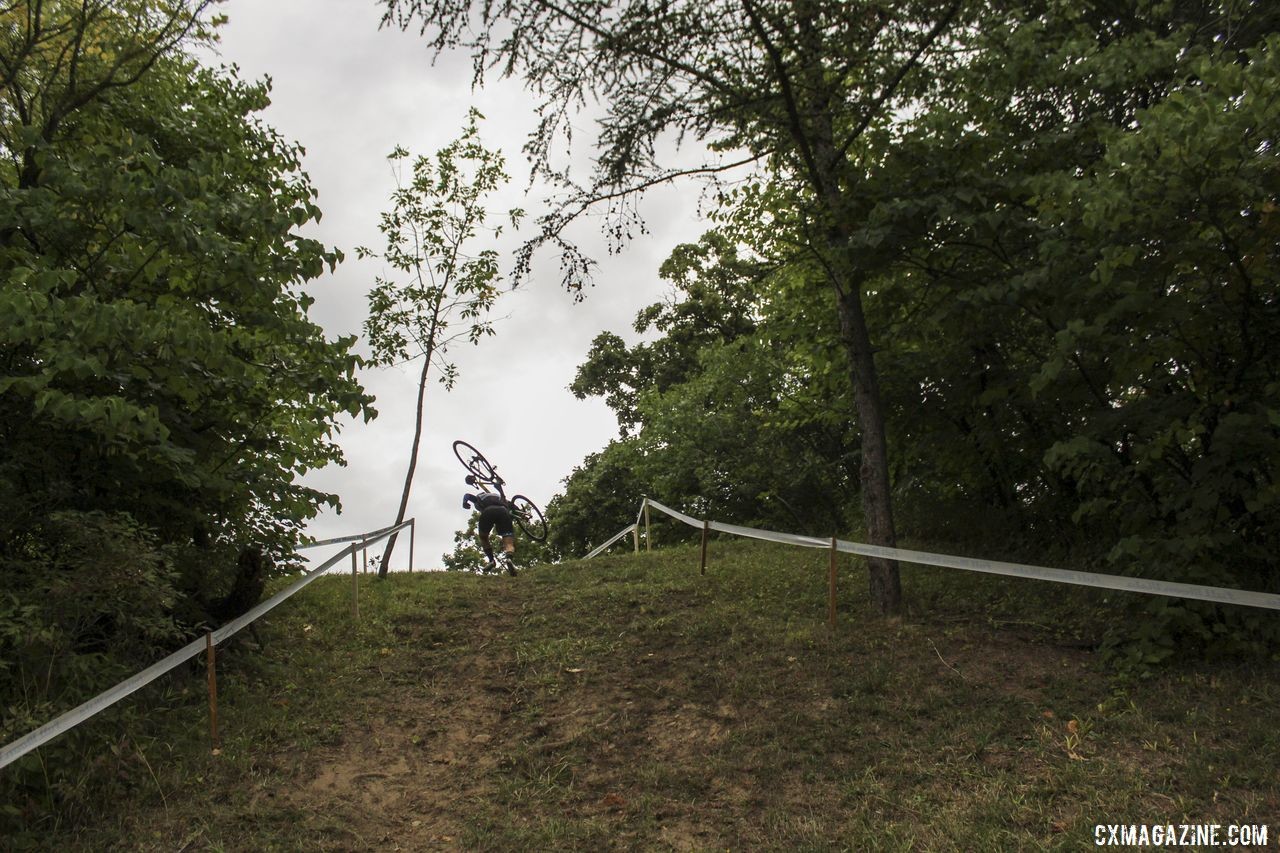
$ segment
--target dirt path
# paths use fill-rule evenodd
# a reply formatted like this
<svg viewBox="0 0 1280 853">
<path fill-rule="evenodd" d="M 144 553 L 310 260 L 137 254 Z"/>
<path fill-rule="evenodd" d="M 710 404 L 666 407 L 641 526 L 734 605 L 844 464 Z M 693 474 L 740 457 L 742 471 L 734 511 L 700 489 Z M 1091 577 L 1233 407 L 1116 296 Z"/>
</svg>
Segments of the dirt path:
<svg viewBox="0 0 1280 853">
<path fill-rule="evenodd" d="M 704 705 L 686 682 L 698 667 L 693 650 L 670 646 L 622 645 L 597 659 L 582 649 L 571 618 L 536 597 L 537 591 L 526 583 L 497 580 L 472 609 L 451 608 L 434 615 L 403 616 L 394 628 L 401 644 L 385 651 L 384 664 L 368 674 L 366 696 L 353 697 L 350 717 L 326 746 L 275 756 L 274 766 L 284 771 L 284 788 L 256 793 L 256 811 L 277 826 L 292 816 L 329 850 L 427 850 L 518 846 L 526 820 L 534 832 L 558 821 L 611 837 L 623 848 L 638 840 L 624 818 L 632 803 L 634 774 L 663 768 L 685 776 L 721 742 L 736 712 L 721 705 Z M 720 814 L 741 792 L 714 790 L 699 796 L 664 798 L 654 807 L 653 837 L 669 850 L 704 849 L 711 840 L 732 832 L 733 819 Z M 560 645 L 574 650 L 561 660 Z"/>
<path fill-rule="evenodd" d="M 432 626 L 428 636 L 448 636 L 449 641 L 418 645 L 425 627 L 407 620 L 396 627 L 406 644 L 388 655 L 379 673 L 383 684 L 374 698 L 353 702 L 352 715 L 335 744 L 310 750 L 290 774 L 290 788 L 275 795 L 276 805 L 326 823 L 335 831 L 334 846 L 339 849 L 375 848 L 416 850 L 455 848 L 462 832 L 461 816 L 474 811 L 473 805 L 494 795 L 491 771 L 498 761 L 495 747 L 505 740 L 503 719 L 513 707 L 510 673 L 514 652 L 507 639 L 521 615 L 521 593 L 516 585 L 497 583 L 480 610 Z"/>
</svg>

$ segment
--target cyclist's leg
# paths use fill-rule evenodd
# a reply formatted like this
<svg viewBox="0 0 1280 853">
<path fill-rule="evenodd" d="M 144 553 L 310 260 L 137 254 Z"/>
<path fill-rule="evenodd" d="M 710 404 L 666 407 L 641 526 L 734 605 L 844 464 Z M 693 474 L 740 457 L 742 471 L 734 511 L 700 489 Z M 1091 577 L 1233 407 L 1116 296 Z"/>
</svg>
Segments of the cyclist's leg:
<svg viewBox="0 0 1280 853">
<path fill-rule="evenodd" d="M 502 513 L 500 517 L 495 520 L 495 526 L 501 538 L 503 546 L 504 553 L 509 556 L 513 555 L 515 551 L 514 534 L 514 525 L 512 517 L 509 511 L 505 508 L 499 507 Z"/>
<path fill-rule="evenodd" d="M 496 520 L 491 512 L 492 507 L 481 512 L 479 517 L 477 531 L 480 546 L 488 561 L 491 567 L 495 562 L 494 555 L 489 541 L 490 533 L 494 526 Z"/>
</svg>

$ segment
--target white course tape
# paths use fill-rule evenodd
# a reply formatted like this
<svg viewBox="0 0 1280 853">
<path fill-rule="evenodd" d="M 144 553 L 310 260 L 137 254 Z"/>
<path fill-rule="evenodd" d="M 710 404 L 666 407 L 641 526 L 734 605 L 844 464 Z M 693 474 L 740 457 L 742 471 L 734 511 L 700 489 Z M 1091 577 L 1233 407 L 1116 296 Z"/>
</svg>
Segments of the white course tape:
<svg viewBox="0 0 1280 853">
<path fill-rule="evenodd" d="M 406 521 L 398 525 L 394 525 L 367 533 L 351 535 L 302 544 L 297 546 L 298 550 L 323 546 L 368 540 L 373 540 L 383 535 L 410 525 L 412 521 Z"/>
<path fill-rule="evenodd" d="M 105 692 L 100 694 L 0 749 L 0 768 L 4 767 L 122 699 L 200 653 L 206 647 L 206 640 L 202 638 L 192 642 L 164 659 Z"/>
<path fill-rule="evenodd" d="M 1126 576 L 1122 576 L 938 554 L 837 540 L 837 551 L 871 557 L 877 557 L 905 562 L 1085 586 L 1280 610 L 1280 595 L 1253 591 Z M 710 530 L 742 536 L 813 548 L 831 548 L 831 540 L 714 522 L 709 523 Z M 693 527 L 702 528 L 702 522 L 646 497 L 648 505 Z"/>
<path fill-rule="evenodd" d="M 582 559 L 590 559 L 603 551 L 627 534 L 632 532 L 637 529 L 637 524 L 631 524 L 624 528 L 604 543 L 591 551 Z"/>
<path fill-rule="evenodd" d="M 360 549 L 354 543 L 324 564 L 301 577 L 288 587 L 267 600 L 260 603 L 250 610 L 212 632 L 215 645 L 230 637 L 290 597 L 313 580 L 317 576 L 333 566 L 340 559 Z M 358 538 L 372 544 L 391 534 L 410 525 L 411 520 Z"/>
<path fill-rule="evenodd" d="M 204 651 L 208 641 L 203 637 L 195 640 L 162 660 L 12 742 L 0 748 L 0 768 L 4 767 L 128 696 Z M 231 636 L 294 594 L 357 550 L 357 546 L 352 544 L 300 578 L 288 587 L 241 616 L 212 632 L 214 645 Z M 411 523 L 407 521 L 400 525 L 354 538 L 374 542 Z"/>
<path fill-rule="evenodd" d="M 702 521 L 674 510 L 650 498 L 645 498 L 642 502 L 642 504 L 647 501 L 648 505 L 688 525 L 699 528 L 703 526 Z"/>
<path fill-rule="evenodd" d="M 708 525 L 711 530 L 741 536 L 807 547 L 824 548 L 830 548 L 830 539 L 822 539 L 807 536 L 769 531 L 712 521 Z"/>
</svg>

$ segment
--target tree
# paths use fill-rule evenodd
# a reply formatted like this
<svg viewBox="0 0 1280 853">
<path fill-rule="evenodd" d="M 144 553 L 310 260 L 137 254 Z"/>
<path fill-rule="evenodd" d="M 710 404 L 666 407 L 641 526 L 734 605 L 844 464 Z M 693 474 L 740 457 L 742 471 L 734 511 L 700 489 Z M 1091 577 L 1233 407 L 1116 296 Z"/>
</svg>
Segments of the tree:
<svg viewBox="0 0 1280 853">
<path fill-rule="evenodd" d="M 871 541 L 891 544 L 895 528 L 887 487 L 922 504 L 988 506 L 1013 528 L 1056 537 L 1083 562 L 1106 561 L 1121 571 L 1160 570 L 1183 579 L 1270 588 L 1276 578 L 1265 558 L 1276 537 L 1274 489 L 1275 150 L 1272 81 L 1280 5 L 1202 0 L 1134 3 L 910 3 L 885 11 L 870 3 L 766 2 L 554 4 L 524 0 L 481 5 L 457 0 L 387 0 L 388 22 L 422 21 L 436 48 L 470 47 L 478 69 L 521 75 L 543 93 L 542 124 L 528 148 L 542 174 L 563 181 L 564 194 L 528 251 L 548 242 L 566 251 L 569 286 L 580 287 L 590 266 L 563 237 L 566 225 L 595 203 L 610 206 L 618 241 L 635 225 L 633 195 L 656 183 L 688 175 L 720 176 L 745 163 L 764 164 L 758 180 L 717 195 L 718 213 L 735 219 L 739 234 L 768 232 L 762 257 L 793 274 L 791 299 L 760 307 L 763 314 L 807 303 L 815 341 L 829 333 L 812 306 L 831 299 L 859 433 L 864 516 Z M 585 185 L 555 171 L 550 157 L 576 105 L 592 96 L 604 104 L 597 169 Z M 1142 622 L 1170 654 L 1179 637 L 1205 643 L 1216 635 L 1257 636 L 1256 627 L 1233 631 L 1220 608 L 1158 601 Z M 663 168 L 659 144 L 684 132 L 706 141 L 725 158 L 693 169 Z M 622 377 L 632 368 L 617 340 L 603 339 L 593 367 Z M 873 568 L 873 597 L 884 606 L 896 600 L 891 566 Z M 640 389 L 630 384 L 613 401 L 642 418 Z M 800 368 L 822 377 L 822 357 L 808 357 Z"/>
<path fill-rule="evenodd" d="M 415 430 L 395 524 L 404 521 L 416 466 L 423 427 L 425 392 L 429 373 L 435 368 L 446 388 L 452 388 L 457 376 L 457 367 L 446 359 L 450 345 L 462 339 L 475 344 L 494 331 L 487 316 L 499 294 L 496 250 L 491 247 L 471 256 L 471 242 L 488 226 L 484 198 L 507 180 L 502 153 L 485 149 L 479 141 L 478 121 L 483 117 L 473 108 L 460 137 L 439 151 L 434 158 L 420 156 L 412 161 L 412 178 L 394 191 L 392 210 L 382 215 L 380 225 L 387 246 L 380 256 L 365 248 L 356 250 L 360 257 L 379 257 L 405 278 L 401 282 L 379 277 L 369 296 L 370 314 L 364 326 L 373 352 L 373 363 L 385 365 L 421 359 L 415 415 Z M 394 533 L 388 540 L 379 566 L 379 576 L 385 578 L 397 537 Z M 399 147 L 389 156 L 394 164 L 409 157 L 407 151 Z M 514 226 L 522 212 L 517 209 L 507 215 Z M 501 226 L 491 229 L 490 239 L 499 236 Z"/>
<path fill-rule="evenodd" d="M 298 149 L 259 121 L 269 87 L 201 67 L 184 52 L 186 44 L 211 37 L 202 2 L 53 2 L 4 3 L 0 31 L 0 377 L 0 565 L 5 593 L 0 618 L 0 703 L 12 710 L 0 724 L 3 741 L 102 688 L 181 637 L 247 608 L 268 573 L 289 571 L 304 522 L 339 498 L 299 484 L 302 473 L 343 459 L 334 437 L 344 416 L 373 416 L 372 401 L 355 379 L 354 338 L 329 339 L 308 317 L 307 283 L 338 263 L 340 254 L 297 232 L 320 215 Z"/>
<path fill-rule="evenodd" d="M 637 334 L 658 331 L 663 335 L 651 344 L 643 343 L 629 349 L 618 335 L 604 331 L 594 339 L 586 361 L 579 366 L 570 389 L 577 397 L 602 396 L 618 418 L 620 433 L 625 437 L 639 421 L 637 405 L 640 394 L 651 389 L 663 391 L 686 380 L 697 370 L 699 350 L 714 342 L 730 342 L 754 331 L 757 284 L 767 271 L 763 265 L 740 257 L 736 246 L 718 232 L 707 232 L 697 244 L 681 244 L 661 266 L 659 276 L 672 282 L 675 290 L 668 301 L 649 306 L 637 314 L 632 327 Z"/>
<path fill-rule="evenodd" d="M 12 538 L 51 509 L 128 508 L 139 521 L 164 531 L 165 540 L 260 542 L 285 557 L 303 519 L 334 498 L 297 485 L 298 473 L 342 458 L 331 438 L 337 413 L 370 414 L 369 399 L 355 381 L 351 338 L 329 342 L 305 314 L 311 301 L 299 286 L 338 262 L 339 255 L 294 231 L 319 215 L 309 181 L 298 171 L 300 151 L 252 118 L 267 102 L 267 88 L 198 68 L 177 49 L 179 10 L 197 16 L 205 4 L 20 4 L 6 13 L 28 26 L 30 38 L 6 45 L 3 63 L 9 79 L 0 131 L 0 217 L 8 224 L 0 250 L 2 316 L 0 370 L 6 462 L 1 490 L 14 500 L 0 523 L 0 537 Z M 187 21 L 187 37 L 203 38 L 204 28 Z"/>
<path fill-rule="evenodd" d="M 1103 135 L 1100 161 L 1082 176 L 1051 175 L 1040 181 L 1042 217 L 1065 225 L 1043 235 L 1042 252 L 1078 259 L 1079 283 L 1056 304 L 1056 329 L 1033 381 L 1035 389 L 1071 400 L 1074 429 L 1058 437 L 1045 454 L 1045 465 L 1075 486 L 1075 517 L 1107 533 L 1109 562 L 1131 573 L 1159 564 L 1162 576 L 1192 582 L 1275 590 L 1278 578 L 1272 556 L 1280 542 L 1280 429 L 1276 378 L 1280 365 L 1280 261 L 1274 212 L 1280 182 L 1274 132 L 1280 113 L 1273 91 L 1280 82 L 1280 40 L 1272 32 L 1253 43 L 1238 39 L 1164 46 L 1181 60 L 1166 93 L 1137 112 L 1135 125 Z M 1139 651 L 1142 662 L 1156 662 L 1190 646 L 1212 645 L 1231 651 L 1258 648 L 1264 637 L 1277 635 L 1253 614 L 1185 601 L 1143 608 L 1147 642 Z"/>
<path fill-rule="evenodd" d="M 636 516 L 640 496 L 651 492 L 647 479 L 650 474 L 639 439 L 632 437 L 612 441 L 600 451 L 589 454 L 563 481 L 563 490 L 549 501 L 546 510 L 548 525 L 548 549 L 556 559 L 577 559 L 612 535 Z"/>
<path fill-rule="evenodd" d="M 480 573 L 488 568 L 488 561 L 478 544 L 478 515 L 474 514 L 468 519 L 468 525 L 463 529 L 454 532 L 454 551 L 441 556 L 443 568 L 447 571 L 454 571 Z"/>
<path fill-rule="evenodd" d="M 597 337 L 571 388 L 578 396 L 603 395 L 618 417 L 625 439 L 588 458 L 568 481 L 562 499 L 551 501 L 551 509 L 587 509 L 557 518 L 557 529 L 588 526 L 594 536 L 603 536 L 627 511 L 613 511 L 595 523 L 589 509 L 614 505 L 604 494 L 606 488 L 626 486 L 607 474 L 611 469 L 631 467 L 636 477 L 619 497 L 625 502 L 642 493 L 692 513 L 747 524 L 762 524 L 828 535 L 848 523 L 847 504 L 833 496 L 856 493 L 848 478 L 849 409 L 832 402 L 849 398 L 842 370 L 831 370 L 830 352 L 839 348 L 835 325 L 817 329 L 806 309 L 811 300 L 814 271 L 765 263 L 726 232 L 710 231 L 695 244 L 678 245 L 660 271 L 674 285 L 669 297 L 638 312 L 633 328 L 639 333 L 661 332 L 658 338 L 629 347 L 609 332 Z"/>
<path fill-rule="evenodd" d="M 20 0 L 0 10 L 4 26 L 0 39 L 0 105 L 4 118 L 0 144 L 15 162 L 18 186 L 33 188 L 40 180 L 39 143 L 51 144 L 62 135 L 66 123 L 120 89 L 135 85 L 157 64 L 186 42 L 207 39 L 217 21 L 206 21 L 204 13 L 217 0 L 175 0 L 123 3 L 100 0 L 31 2 Z M 6 223 L 3 237 L 10 238 L 17 223 Z"/>
<path fill-rule="evenodd" d="M 526 147 L 540 171 L 566 189 L 563 202 L 541 220 L 542 235 L 526 246 L 521 269 L 538 245 L 550 243 L 562 248 L 567 286 L 580 290 L 591 264 L 563 235 L 566 225 L 592 206 L 608 203 L 617 214 L 611 229 L 620 241 L 629 233 L 635 216 L 627 200 L 650 186 L 688 175 L 719 175 L 739 165 L 764 161 L 796 183 L 807 214 L 808 248 L 827 273 L 832 308 L 839 321 L 862 439 L 861 491 L 867 535 L 876 545 L 895 545 L 884 415 L 875 360 L 875 348 L 864 310 L 866 246 L 853 243 L 853 233 L 865 210 L 859 187 L 872 162 L 862 143 L 865 133 L 923 95 L 939 71 L 921 72 L 922 63 L 939 64 L 947 55 L 937 49 L 948 30 L 961 24 L 962 2 L 928 0 L 887 8 L 880 3 L 759 0 L 654 3 L 646 0 L 564 5 L 526 0 L 479 4 L 464 0 L 386 0 L 386 20 L 406 27 L 416 19 L 437 50 L 463 45 L 474 53 L 478 78 L 487 67 L 522 76 L 543 96 L 540 126 Z M 597 142 L 600 155 L 592 184 L 572 184 L 550 161 L 575 107 L 595 98 L 607 104 Z M 710 141 L 715 150 L 745 152 L 745 157 L 691 169 L 664 168 L 657 160 L 658 141 L 671 132 Z M 870 573 L 872 598 L 882 613 L 896 612 L 901 598 L 896 562 L 873 558 Z"/>
<path fill-rule="evenodd" d="M 988 504 L 1040 538 L 1067 532 L 1074 562 L 1198 583 L 1274 590 L 1275 480 L 1276 277 L 1274 208 L 1276 188 L 1274 73 L 1280 11 L 1273 4 L 1138 3 L 1119 16 L 1108 4 L 1031 8 L 971 40 L 972 56 L 956 76 L 953 98 L 922 109 L 904 128 L 868 188 L 880 200 L 864 222 L 865 240 L 891 236 L 903 251 L 878 273 L 869 315 L 896 331 L 885 354 L 886 396 L 913 402 L 913 420 L 900 420 L 897 447 L 927 486 Z M 1275 636 L 1255 613 L 1193 602 L 1146 599 L 1113 633 L 1128 661 L 1150 664 L 1197 646 L 1238 653 Z"/>
</svg>

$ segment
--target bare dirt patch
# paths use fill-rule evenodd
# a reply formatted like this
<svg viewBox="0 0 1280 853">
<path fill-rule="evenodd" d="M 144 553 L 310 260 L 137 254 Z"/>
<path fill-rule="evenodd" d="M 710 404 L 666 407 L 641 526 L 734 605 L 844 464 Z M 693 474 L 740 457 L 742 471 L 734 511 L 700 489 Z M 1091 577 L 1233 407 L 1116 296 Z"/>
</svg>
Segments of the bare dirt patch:
<svg viewBox="0 0 1280 853">
<path fill-rule="evenodd" d="M 407 644 L 391 652 L 381 671 L 383 687 L 373 697 L 352 702 L 349 717 L 331 744 L 311 749 L 293 769 L 276 801 L 301 813 L 343 827 L 342 835 L 333 839 L 335 848 L 368 844 L 396 849 L 446 849 L 456 847 L 477 804 L 491 800 L 495 792 L 494 771 L 503 745 L 510 739 L 511 684 L 509 674 L 514 662 L 510 647 L 501 641 L 515 627 L 520 609 L 511 592 L 495 583 L 492 596 L 479 612 L 433 627 L 429 635 L 447 640 L 422 647 L 412 642 L 425 632 L 409 629 Z M 395 677 L 408 671 L 417 678 Z"/>
</svg>

